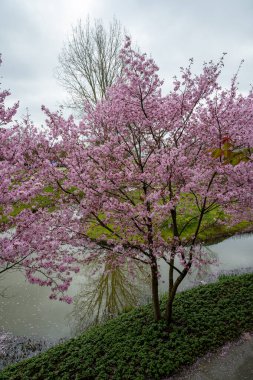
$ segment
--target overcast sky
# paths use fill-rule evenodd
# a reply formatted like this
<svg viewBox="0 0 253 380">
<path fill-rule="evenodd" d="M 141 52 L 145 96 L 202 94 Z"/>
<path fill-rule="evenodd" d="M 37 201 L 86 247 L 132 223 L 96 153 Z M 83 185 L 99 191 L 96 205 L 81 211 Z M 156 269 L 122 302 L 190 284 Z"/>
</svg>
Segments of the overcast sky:
<svg viewBox="0 0 253 380">
<path fill-rule="evenodd" d="M 0 51 L 2 55 L 3 63 L 0 69 L 2 87 L 10 89 L 12 93 L 11 101 L 20 100 L 20 107 L 19 116 L 25 113 L 27 106 L 34 122 L 40 124 L 45 120 L 40 108 L 43 103 L 52 110 L 56 110 L 66 97 L 65 93 L 54 77 L 54 70 L 58 63 L 58 56 L 72 29 L 80 18 L 85 20 L 88 15 L 92 18 L 101 18 L 107 24 L 115 16 L 129 32 L 142 51 L 147 53 L 153 57 L 160 68 L 160 74 L 169 88 L 173 76 L 179 73 L 179 66 L 187 66 L 189 58 L 194 57 L 196 72 L 204 61 L 217 60 L 223 52 L 227 52 L 222 80 L 223 84 L 228 86 L 230 78 L 239 66 L 241 59 L 245 59 L 240 75 L 240 91 L 247 92 L 253 80 L 253 0 L 214 0 L 210 1 L 198 0 L 0 0 Z"/>
</svg>

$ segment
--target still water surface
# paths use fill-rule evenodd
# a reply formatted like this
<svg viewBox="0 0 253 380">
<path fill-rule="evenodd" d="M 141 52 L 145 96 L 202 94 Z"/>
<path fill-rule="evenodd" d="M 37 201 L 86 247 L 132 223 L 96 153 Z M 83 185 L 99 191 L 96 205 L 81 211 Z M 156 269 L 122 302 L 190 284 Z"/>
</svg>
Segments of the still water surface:
<svg viewBox="0 0 253 380">
<path fill-rule="evenodd" d="M 57 301 L 51 301 L 48 297 L 51 291 L 44 287 L 29 284 L 21 273 L 17 272 L 6 273 L 0 284 L 0 289 L 5 288 L 5 298 L 0 297 L 0 326 L 6 330 L 11 332 L 15 335 L 42 337 L 54 341 L 71 335 L 71 325 L 69 321 L 69 315 L 72 310 L 73 306 Z M 216 254 L 220 262 L 219 267 L 215 266 L 210 266 L 207 271 L 211 273 L 223 270 L 230 270 L 253 267 L 253 235 L 243 235 L 239 238 L 230 238 L 218 244 L 209 247 L 215 256 Z M 69 294 L 73 296 L 78 294 L 87 282 L 87 277 L 84 270 L 80 274 L 76 275 L 70 289 Z M 167 265 L 164 262 L 161 266 L 161 272 L 162 276 L 160 286 L 161 292 L 166 292 L 168 285 L 166 280 L 168 269 Z M 189 278 L 184 280 L 181 290 L 185 289 L 201 278 L 196 277 L 196 273 L 193 273 Z"/>
</svg>

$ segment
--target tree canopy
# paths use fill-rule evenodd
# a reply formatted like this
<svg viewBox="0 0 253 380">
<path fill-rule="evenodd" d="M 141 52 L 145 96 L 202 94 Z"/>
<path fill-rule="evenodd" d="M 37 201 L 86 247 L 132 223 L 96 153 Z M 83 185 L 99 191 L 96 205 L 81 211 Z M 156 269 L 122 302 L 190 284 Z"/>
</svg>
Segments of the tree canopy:
<svg viewBox="0 0 253 380">
<path fill-rule="evenodd" d="M 192 61 L 189 66 L 181 69 L 181 79 L 175 78 L 172 91 L 165 96 L 161 95 L 162 82 L 158 75 L 158 68 L 153 60 L 133 50 L 130 41 L 127 37 L 120 55 L 124 67 L 121 77 L 107 91 L 105 98 L 88 108 L 82 121 L 77 125 L 71 115 L 67 120 L 58 112 L 52 113 L 44 106 L 47 128 L 42 132 L 36 132 L 36 144 L 30 152 L 30 170 L 34 183 L 30 188 L 39 188 L 38 194 L 46 198 L 46 203 L 37 202 L 35 209 L 28 207 L 18 214 L 16 220 L 19 238 L 34 246 L 37 252 L 51 252 L 47 262 L 48 268 L 61 272 L 61 267 L 53 268 L 56 257 L 67 265 L 75 260 L 79 263 L 89 263 L 95 260 L 106 263 L 109 270 L 127 263 L 130 268 L 133 260 L 149 266 L 152 279 L 152 294 L 155 319 L 161 319 L 158 290 L 159 280 L 159 263 L 162 259 L 168 264 L 169 290 L 165 317 L 169 325 L 172 318 L 172 304 L 179 285 L 194 266 L 200 268 L 211 260 L 201 243 L 201 232 L 215 225 L 226 223 L 232 225 L 241 220 L 252 220 L 253 173 L 252 162 L 252 150 L 253 92 L 243 96 L 236 88 L 236 76 L 232 78 L 230 89 L 223 89 L 218 82 L 223 65 L 224 56 L 217 62 L 204 63 L 201 75 L 192 75 Z M 65 286 L 52 288 L 53 292 L 67 290 L 70 280 L 65 280 Z M 244 152 L 242 157 L 236 162 L 231 159 L 239 152 Z M 26 196 L 34 202 L 34 191 Z"/>
</svg>

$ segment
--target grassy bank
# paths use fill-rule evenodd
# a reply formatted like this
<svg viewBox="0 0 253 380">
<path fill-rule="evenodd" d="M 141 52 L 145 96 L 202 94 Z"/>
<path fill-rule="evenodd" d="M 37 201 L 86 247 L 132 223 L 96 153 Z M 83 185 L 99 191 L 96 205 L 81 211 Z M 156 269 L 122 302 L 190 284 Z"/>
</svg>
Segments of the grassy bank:
<svg viewBox="0 0 253 380">
<path fill-rule="evenodd" d="M 158 324 L 153 322 L 152 309 L 150 305 L 137 308 L 114 319 L 104 324 L 90 329 L 80 336 L 53 348 L 38 356 L 9 367 L 0 373 L 0 379 L 42 379 L 63 379 L 85 379 L 89 380 L 124 379 L 161 379 L 174 373 L 186 365 L 191 364 L 200 356 L 223 345 L 227 341 L 235 339 L 243 332 L 253 330 L 253 274 L 245 274 L 238 276 L 229 276 L 223 277 L 216 283 L 198 287 L 178 294 L 176 298 L 174 312 L 174 322 L 169 333 L 163 321 Z"/>
<path fill-rule="evenodd" d="M 214 226 L 208 230 L 204 232 L 199 240 L 204 243 L 209 245 L 211 244 L 215 244 L 223 241 L 223 240 L 232 236 L 247 234 L 249 234 L 253 233 L 253 227 L 252 222 L 243 221 L 233 226 L 225 226 L 227 225 L 219 226 Z"/>
</svg>

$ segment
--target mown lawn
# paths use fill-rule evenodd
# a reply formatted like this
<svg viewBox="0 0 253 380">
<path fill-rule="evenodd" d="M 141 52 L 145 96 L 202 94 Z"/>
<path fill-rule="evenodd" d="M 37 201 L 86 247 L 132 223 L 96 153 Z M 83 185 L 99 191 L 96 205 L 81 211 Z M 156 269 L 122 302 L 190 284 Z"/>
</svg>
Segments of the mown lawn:
<svg viewBox="0 0 253 380">
<path fill-rule="evenodd" d="M 161 379 L 178 371 L 184 366 L 194 363 L 198 357 L 221 346 L 226 342 L 238 338 L 243 331 L 253 331 L 253 274 L 246 274 L 238 276 L 222 276 L 217 283 L 198 287 L 178 294 L 176 298 L 174 310 L 174 321 L 169 332 L 164 322 L 154 323 L 151 305 L 139 307 L 101 325 L 91 328 L 78 337 L 57 346 L 38 356 L 9 367 L 0 373 L 0 379 L 55 380 L 59 379 L 66 380 L 72 379 L 103 380 L 109 379 L 128 380 Z"/>
</svg>

